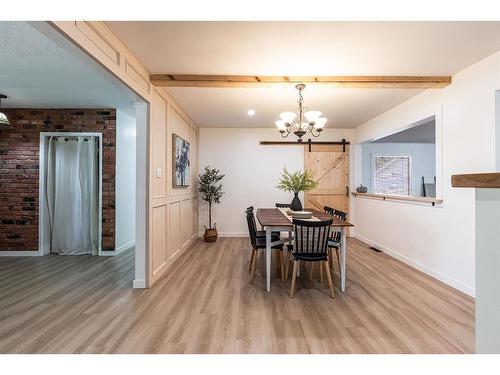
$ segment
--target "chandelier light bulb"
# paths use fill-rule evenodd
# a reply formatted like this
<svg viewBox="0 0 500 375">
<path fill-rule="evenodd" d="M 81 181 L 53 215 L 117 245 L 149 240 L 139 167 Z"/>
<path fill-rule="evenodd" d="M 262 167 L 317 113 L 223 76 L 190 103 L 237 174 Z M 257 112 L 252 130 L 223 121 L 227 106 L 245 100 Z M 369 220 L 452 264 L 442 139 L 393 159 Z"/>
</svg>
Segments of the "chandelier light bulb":
<svg viewBox="0 0 500 375">
<path fill-rule="evenodd" d="M 279 114 L 281 115 L 280 116 L 281 120 L 287 123 L 291 124 L 296 117 L 297 116 L 295 113 L 291 112 L 283 112 Z"/>
<path fill-rule="evenodd" d="M 309 111 L 303 114 L 305 116 L 308 123 L 315 122 L 316 122 L 316 120 L 320 118 L 321 114 L 321 112 L 319 111 Z"/>
<path fill-rule="evenodd" d="M 275 123 L 279 131 L 284 131 L 286 130 L 286 126 L 284 121 L 282 120 L 278 120 L 276 121 L 275 122 Z"/>
<path fill-rule="evenodd" d="M 308 134 L 314 137 L 319 137 L 327 120 L 328 119 L 320 117 L 322 112 L 318 111 L 307 111 L 305 114 L 303 111 L 305 107 L 302 92 L 305 87 L 305 84 L 298 84 L 295 86 L 298 91 L 299 98 L 298 102 L 298 109 L 297 113 L 291 112 L 284 112 L 280 113 L 280 120 L 274 121 L 282 138 L 287 138 L 291 133 L 298 137 L 297 141 L 300 143 L 303 142 L 303 136 Z"/>
<path fill-rule="evenodd" d="M 327 118 L 318 118 L 315 122 L 314 128 L 317 129 L 323 129 L 327 121 Z"/>
</svg>

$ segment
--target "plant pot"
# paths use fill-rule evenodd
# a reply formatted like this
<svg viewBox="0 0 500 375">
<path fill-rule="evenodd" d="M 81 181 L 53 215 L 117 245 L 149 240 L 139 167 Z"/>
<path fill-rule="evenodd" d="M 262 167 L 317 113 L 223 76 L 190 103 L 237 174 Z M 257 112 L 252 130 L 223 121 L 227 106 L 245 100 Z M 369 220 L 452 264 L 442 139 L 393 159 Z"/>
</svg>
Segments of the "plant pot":
<svg viewBox="0 0 500 375">
<path fill-rule="evenodd" d="M 294 197 L 291 203 L 291 210 L 296 211 L 302 211 L 303 207 L 302 208 L 302 204 L 298 196 L 298 193 L 294 193 Z"/>
<path fill-rule="evenodd" d="M 214 242 L 217 240 L 218 234 L 217 230 L 215 228 L 213 229 L 207 229 L 207 228 L 205 229 L 204 240 L 206 242 Z"/>
</svg>

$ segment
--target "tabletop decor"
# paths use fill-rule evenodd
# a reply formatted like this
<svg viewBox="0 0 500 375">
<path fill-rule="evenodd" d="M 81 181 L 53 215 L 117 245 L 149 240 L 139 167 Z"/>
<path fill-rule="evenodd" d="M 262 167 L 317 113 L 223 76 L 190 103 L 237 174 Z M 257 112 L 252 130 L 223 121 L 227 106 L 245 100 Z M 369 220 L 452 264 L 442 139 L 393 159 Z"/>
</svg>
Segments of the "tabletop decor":
<svg viewBox="0 0 500 375">
<path fill-rule="evenodd" d="M 219 170 L 205 166 L 204 173 L 199 176 L 199 191 L 203 200 L 208 203 L 209 226 L 205 226 L 204 240 L 207 242 L 215 242 L 218 235 L 215 222 L 212 228 L 212 208 L 213 204 L 219 204 L 223 194 L 222 189 L 222 185 L 220 182 L 224 176 Z"/>
<path fill-rule="evenodd" d="M 302 191 L 309 191 L 317 187 L 318 183 L 313 179 L 313 173 L 309 170 L 305 170 L 304 172 L 298 171 L 291 173 L 285 167 L 278 185 L 278 188 L 287 192 L 294 192 L 294 197 L 291 203 L 291 207 L 290 208 L 294 211 L 302 211 L 302 204 L 297 194 Z"/>
<path fill-rule="evenodd" d="M 366 186 L 361 185 L 355 190 L 359 193 L 367 193 L 368 190 Z"/>
</svg>

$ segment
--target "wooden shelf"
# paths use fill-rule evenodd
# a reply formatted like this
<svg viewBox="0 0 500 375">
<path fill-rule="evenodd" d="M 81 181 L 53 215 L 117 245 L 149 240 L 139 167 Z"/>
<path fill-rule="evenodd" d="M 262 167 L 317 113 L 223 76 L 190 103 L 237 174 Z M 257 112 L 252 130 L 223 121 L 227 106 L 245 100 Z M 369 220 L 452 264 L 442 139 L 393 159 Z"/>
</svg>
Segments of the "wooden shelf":
<svg viewBox="0 0 500 375">
<path fill-rule="evenodd" d="M 466 174 L 452 175 L 451 181 L 452 187 L 482 188 L 500 188 L 500 173 L 481 173 L 477 174 Z"/>
<path fill-rule="evenodd" d="M 374 199 L 397 201 L 415 202 L 432 204 L 433 205 L 438 204 L 443 202 L 443 200 L 435 197 L 423 197 L 411 196 L 391 195 L 367 193 L 362 193 L 352 192 L 352 195 L 356 197 Z"/>
</svg>

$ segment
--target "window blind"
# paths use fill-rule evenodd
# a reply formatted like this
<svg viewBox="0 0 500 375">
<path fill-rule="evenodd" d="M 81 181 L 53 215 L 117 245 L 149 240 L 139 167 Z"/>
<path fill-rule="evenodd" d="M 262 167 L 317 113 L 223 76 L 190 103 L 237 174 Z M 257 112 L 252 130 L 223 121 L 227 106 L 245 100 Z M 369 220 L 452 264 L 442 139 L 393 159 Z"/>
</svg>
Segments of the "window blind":
<svg viewBox="0 0 500 375">
<path fill-rule="evenodd" d="M 373 181 L 373 187 L 374 193 L 383 194 L 406 195 L 411 195 L 411 156 L 374 156 Z"/>
</svg>

